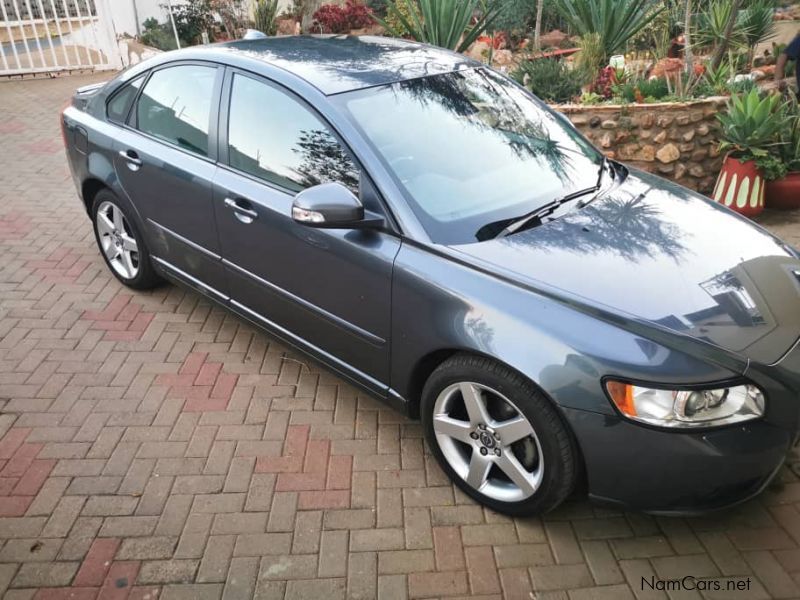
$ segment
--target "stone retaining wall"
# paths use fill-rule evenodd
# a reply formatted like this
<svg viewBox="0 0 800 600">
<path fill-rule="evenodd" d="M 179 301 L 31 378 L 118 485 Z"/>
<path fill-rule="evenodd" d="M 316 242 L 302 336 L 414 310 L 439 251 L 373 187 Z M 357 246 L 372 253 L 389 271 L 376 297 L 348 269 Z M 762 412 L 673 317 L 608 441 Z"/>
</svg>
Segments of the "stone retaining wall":
<svg viewBox="0 0 800 600">
<path fill-rule="evenodd" d="M 716 118 L 718 112 L 725 109 L 727 98 L 719 97 L 694 102 L 614 105 L 558 105 L 553 108 L 565 114 L 582 133 L 611 158 L 673 180 L 685 186 L 707 194 L 712 191 L 723 160 L 718 148 L 718 136 L 719 124 Z"/>
</svg>

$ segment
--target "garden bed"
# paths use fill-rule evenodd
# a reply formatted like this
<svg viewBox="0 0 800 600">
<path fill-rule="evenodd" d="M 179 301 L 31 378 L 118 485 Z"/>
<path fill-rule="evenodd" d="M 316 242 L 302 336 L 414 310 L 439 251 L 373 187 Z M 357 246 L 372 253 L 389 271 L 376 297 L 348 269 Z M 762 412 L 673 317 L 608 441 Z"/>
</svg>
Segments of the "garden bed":
<svg viewBox="0 0 800 600">
<path fill-rule="evenodd" d="M 685 186 L 706 194 L 711 193 L 723 159 L 718 149 L 719 141 L 718 137 L 719 125 L 716 116 L 726 105 L 726 97 L 715 97 L 690 102 L 670 103 L 600 105 L 554 105 L 553 108 L 566 115 L 583 134 L 610 157 L 646 171 L 671 179 Z"/>
</svg>

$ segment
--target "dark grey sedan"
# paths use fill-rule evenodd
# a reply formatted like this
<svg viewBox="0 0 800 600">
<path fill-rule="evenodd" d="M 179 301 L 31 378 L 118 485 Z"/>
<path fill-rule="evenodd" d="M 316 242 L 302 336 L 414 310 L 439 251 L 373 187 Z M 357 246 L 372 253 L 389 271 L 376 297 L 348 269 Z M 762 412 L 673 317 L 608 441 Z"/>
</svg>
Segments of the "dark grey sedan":
<svg viewBox="0 0 800 600">
<path fill-rule="evenodd" d="M 688 190 L 608 160 L 558 115 L 509 79 L 458 54 L 394 39 L 343 37 L 283 37 L 170 52 L 133 67 L 106 84 L 80 89 L 63 115 L 63 129 L 73 178 L 93 224 L 99 248 L 113 274 L 128 287 L 145 290 L 165 277 L 191 287 L 328 365 L 334 371 L 405 413 L 422 419 L 427 442 L 444 469 L 467 494 L 501 512 L 527 514 L 550 510 L 580 485 L 597 501 L 659 512 L 694 512 L 742 501 L 764 489 L 797 439 L 800 413 L 800 261 L 792 249 L 750 222 Z"/>
</svg>

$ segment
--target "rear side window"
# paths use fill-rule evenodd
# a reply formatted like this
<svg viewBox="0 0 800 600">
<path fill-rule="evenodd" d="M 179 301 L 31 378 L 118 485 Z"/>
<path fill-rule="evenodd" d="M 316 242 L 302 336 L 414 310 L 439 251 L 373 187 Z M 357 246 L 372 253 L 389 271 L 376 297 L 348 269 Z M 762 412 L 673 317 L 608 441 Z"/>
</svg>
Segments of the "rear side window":
<svg viewBox="0 0 800 600">
<path fill-rule="evenodd" d="M 199 65 L 180 65 L 159 70 L 153 73 L 140 95 L 136 108 L 137 128 L 143 132 L 202 156 L 208 156 L 211 107 L 217 68 Z"/>
<path fill-rule="evenodd" d="M 232 167 L 294 192 L 325 182 L 339 182 L 358 194 L 359 173 L 355 163 L 327 126 L 304 105 L 293 97 L 265 83 L 246 76 L 235 75 L 232 83 L 228 137 L 228 149 L 229 163 Z"/>
<path fill-rule="evenodd" d="M 130 107 L 136 96 L 136 95 L 144 80 L 144 76 L 140 76 L 125 85 L 113 95 L 107 104 L 107 116 L 109 120 L 118 123 L 123 123 L 126 121 Z"/>
</svg>

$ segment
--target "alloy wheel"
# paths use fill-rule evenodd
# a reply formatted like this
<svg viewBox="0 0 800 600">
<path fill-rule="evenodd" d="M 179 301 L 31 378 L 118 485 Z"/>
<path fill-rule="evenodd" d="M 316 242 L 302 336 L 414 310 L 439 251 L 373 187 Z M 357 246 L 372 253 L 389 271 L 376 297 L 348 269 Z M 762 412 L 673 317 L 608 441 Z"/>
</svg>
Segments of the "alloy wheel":
<svg viewBox="0 0 800 600">
<path fill-rule="evenodd" d="M 139 253 L 137 243 L 132 233 L 131 227 L 121 209 L 111 201 L 103 201 L 97 209 L 96 226 L 100 245 L 109 263 L 116 273 L 126 279 L 132 279 L 136 277 L 139 271 Z"/>
<path fill-rule="evenodd" d="M 506 502 L 517 502 L 532 496 L 541 485 L 544 467 L 541 445 L 529 420 L 507 397 L 485 385 L 472 382 L 460 382 L 448 386 L 437 397 L 434 405 L 433 428 L 438 445 L 451 468 L 472 488 L 493 499 Z"/>
</svg>

